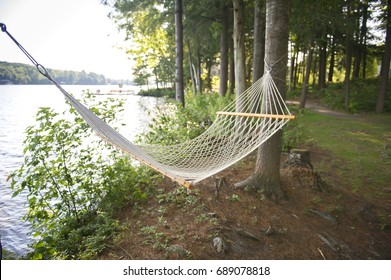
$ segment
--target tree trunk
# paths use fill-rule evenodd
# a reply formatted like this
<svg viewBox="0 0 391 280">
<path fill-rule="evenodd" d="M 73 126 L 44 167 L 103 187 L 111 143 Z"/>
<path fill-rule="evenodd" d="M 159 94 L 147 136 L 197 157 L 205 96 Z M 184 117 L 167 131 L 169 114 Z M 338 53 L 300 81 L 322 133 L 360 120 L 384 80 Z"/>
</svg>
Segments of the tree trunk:
<svg viewBox="0 0 391 280">
<path fill-rule="evenodd" d="M 210 62 L 208 62 L 206 66 L 207 68 L 206 84 L 206 88 L 208 91 L 209 93 L 212 89 L 211 76 L 212 67 L 214 65 Z"/>
<path fill-rule="evenodd" d="M 353 47 L 353 35 L 352 28 L 353 28 L 351 12 L 352 14 L 352 8 L 354 0 L 348 0 L 347 3 L 347 8 L 346 41 L 345 62 L 345 110 L 349 110 L 350 100 L 350 83 L 351 67 L 352 63 Z"/>
<path fill-rule="evenodd" d="M 319 68 L 318 87 L 320 89 L 324 89 L 326 86 L 326 76 L 327 58 L 327 44 L 325 41 L 320 48 L 319 53 Z"/>
<path fill-rule="evenodd" d="M 269 70 L 266 67 L 271 67 L 271 73 L 278 89 L 285 99 L 286 87 L 286 74 L 287 58 L 288 36 L 288 21 L 289 1 L 283 0 L 267 0 L 266 5 L 266 18 L 265 70 Z M 254 173 L 251 177 L 244 181 L 235 185 L 237 187 L 242 187 L 246 186 L 253 187 L 264 190 L 266 196 L 271 196 L 282 197 L 280 177 L 280 165 L 281 143 L 282 132 L 280 130 L 263 144 L 258 150 L 258 154 Z M 267 112 L 270 113 L 279 113 L 277 112 Z"/>
<path fill-rule="evenodd" d="M 313 45 L 311 42 L 311 46 L 309 48 L 307 59 L 305 74 L 302 92 L 299 108 L 301 109 L 305 108 L 306 98 L 308 93 L 309 81 L 310 76 L 311 68 L 313 57 Z"/>
<path fill-rule="evenodd" d="M 312 62 L 311 62 L 313 66 L 312 73 L 313 78 L 312 81 L 312 86 L 313 90 L 315 88 L 315 84 L 317 79 L 317 74 L 318 74 L 317 70 L 318 68 L 317 64 L 318 60 L 317 62 L 318 55 L 313 53 L 312 56 Z M 305 79 L 305 74 L 303 74 L 303 75 Z M 314 51 L 316 50 L 315 48 Z M 304 79 L 303 82 L 304 84 Z M 308 57 L 307 59 L 309 59 Z"/>
<path fill-rule="evenodd" d="M 296 48 L 292 48 L 291 53 L 292 51 L 292 55 L 290 65 L 290 71 L 289 86 L 290 89 L 293 84 L 294 84 L 294 78 L 295 78 L 294 74 L 296 59 L 297 53 L 295 49 Z"/>
<path fill-rule="evenodd" d="M 203 87 L 203 83 L 201 75 L 202 74 L 201 61 L 201 54 L 200 49 L 198 49 L 197 54 L 197 59 L 196 76 L 198 89 L 197 89 L 199 93 L 202 93 Z"/>
<path fill-rule="evenodd" d="M 229 44 L 228 46 L 229 26 L 229 19 L 228 12 L 229 10 L 227 5 L 225 4 L 222 9 L 221 13 L 222 25 L 222 29 L 220 37 L 220 74 L 219 95 L 224 97 L 227 92 L 228 74 L 228 67 L 229 61 L 228 52 Z"/>
<path fill-rule="evenodd" d="M 297 57 L 295 61 L 294 71 L 293 82 L 293 87 L 295 90 L 298 82 L 299 68 L 299 64 L 298 60 L 299 56 L 299 52 L 297 49 L 296 53 L 296 57 Z"/>
<path fill-rule="evenodd" d="M 266 7 L 265 4 L 265 0 L 255 0 L 254 17 L 254 41 L 253 64 L 253 83 L 263 76 L 264 68 L 265 44 L 265 24 L 266 16 L 265 11 Z"/>
<path fill-rule="evenodd" d="M 193 87 L 193 94 L 196 95 L 197 91 L 196 81 L 195 78 L 195 74 L 193 70 L 193 63 L 191 51 L 190 45 L 190 41 L 187 41 L 188 45 L 189 64 L 189 67 L 190 75 Z"/>
<path fill-rule="evenodd" d="M 298 71 L 298 83 L 303 82 L 304 82 L 305 69 L 306 63 L 306 58 L 307 60 L 306 54 L 307 53 L 303 52 L 303 57 L 302 61 L 299 66 Z"/>
<path fill-rule="evenodd" d="M 362 6 L 362 22 L 360 30 L 359 38 L 358 43 L 357 54 L 355 60 L 353 75 L 354 77 L 359 78 L 360 76 L 361 63 L 363 62 L 364 54 L 365 45 L 367 30 L 368 10 L 368 3 L 365 1 L 363 1 Z M 364 73 L 364 69 L 362 69 L 363 74 Z M 364 67 L 364 63 L 363 63 L 363 67 Z"/>
<path fill-rule="evenodd" d="M 330 57 L 330 61 L 328 77 L 328 82 L 333 82 L 334 67 L 335 63 L 335 46 L 334 37 L 332 37 L 331 46 Z"/>
<path fill-rule="evenodd" d="M 230 42 L 231 48 L 230 46 L 231 51 L 229 53 L 229 86 L 230 84 L 229 90 L 229 94 L 232 95 L 234 94 L 235 84 L 235 65 L 233 51 L 233 40 L 230 40 Z M 231 37 L 232 39 L 232 36 Z"/>
<path fill-rule="evenodd" d="M 381 77 L 380 88 L 376 106 L 376 113 L 384 113 L 384 108 L 386 96 L 387 87 L 389 78 L 389 74 L 391 54 L 391 0 L 388 0 L 387 14 L 387 18 L 386 22 L 387 26 L 386 32 L 385 49 L 382 61 L 381 70 L 381 74 L 380 72 Z"/>
<path fill-rule="evenodd" d="M 244 39 L 245 37 L 243 16 L 244 4 L 243 0 L 233 0 L 234 16 L 234 28 L 233 32 L 234 50 L 235 72 L 235 82 L 236 96 L 239 97 L 246 89 L 246 79 L 245 56 L 245 47 L 244 43 L 245 43 Z M 236 110 L 241 111 L 242 104 L 236 104 Z"/>
<path fill-rule="evenodd" d="M 182 0 L 175 0 L 175 27 L 176 35 L 175 33 L 176 51 L 176 101 L 181 103 L 185 107 L 184 93 L 183 70 L 183 34 L 182 11 Z"/>
</svg>

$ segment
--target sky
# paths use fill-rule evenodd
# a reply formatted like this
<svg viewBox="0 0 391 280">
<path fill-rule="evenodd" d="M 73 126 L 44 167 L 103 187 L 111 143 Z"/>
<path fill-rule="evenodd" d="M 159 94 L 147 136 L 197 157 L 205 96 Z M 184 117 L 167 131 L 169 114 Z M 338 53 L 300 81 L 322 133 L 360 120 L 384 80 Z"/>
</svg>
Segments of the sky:
<svg viewBox="0 0 391 280">
<path fill-rule="evenodd" d="M 125 47 L 124 35 L 119 33 L 113 21 L 107 17 L 111 9 L 101 4 L 99 0 L 0 0 L 0 22 L 5 24 L 9 33 L 14 36 L 25 49 L 41 64 L 46 68 L 92 72 L 104 75 L 108 78 L 117 79 L 132 79 L 132 62 L 121 47 Z M 0 32 L 0 61 L 30 63 L 28 59 L 10 39 L 5 33 Z"/>
</svg>

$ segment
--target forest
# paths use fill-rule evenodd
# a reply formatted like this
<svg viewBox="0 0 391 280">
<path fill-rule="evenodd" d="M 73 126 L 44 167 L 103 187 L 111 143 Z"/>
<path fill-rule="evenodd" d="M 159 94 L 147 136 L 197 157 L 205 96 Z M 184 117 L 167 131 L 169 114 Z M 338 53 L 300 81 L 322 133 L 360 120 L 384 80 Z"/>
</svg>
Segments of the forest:
<svg viewBox="0 0 391 280">
<path fill-rule="evenodd" d="M 235 1 L 217 0 L 185 1 L 149 0 L 145 1 L 135 0 L 102 0 L 103 4 L 111 6 L 113 10 L 110 16 L 122 30 L 126 31 L 129 47 L 127 51 L 135 60 L 134 76 L 137 83 L 141 85 L 153 83 L 157 86 L 173 86 L 175 81 L 180 82 L 176 95 L 184 105 L 183 89 L 189 89 L 195 93 L 216 90 L 221 95 L 234 92 L 235 84 L 239 82 L 248 85 L 262 74 L 264 66 L 265 32 L 265 0 L 239 0 Z M 391 48 L 390 13 L 390 0 L 324 0 L 320 1 L 300 0 L 291 0 L 286 8 L 289 14 L 289 43 L 285 51 L 289 61 L 287 75 L 289 90 L 301 90 L 301 107 L 305 106 L 306 97 L 309 90 L 314 90 L 320 93 L 332 83 L 343 83 L 343 109 L 350 110 L 352 100 L 351 86 L 352 80 L 368 80 L 381 76 L 374 90 L 376 95 L 372 111 L 383 112 L 388 100 L 386 96 Z M 243 48 L 242 62 L 235 61 L 234 48 Z M 240 78 L 235 83 L 235 68 L 240 66 Z M 234 25 L 234 12 L 240 14 L 242 19 Z M 240 37 L 242 41 L 235 45 L 235 39 Z"/>
<path fill-rule="evenodd" d="M 35 67 L 30 65 L 20 63 L 0 62 L 0 82 L 3 84 L 50 84 L 51 82 L 46 78 L 39 73 Z M 79 72 L 75 71 L 48 69 L 49 72 L 59 83 L 71 85 L 96 85 L 113 84 L 117 84 L 120 82 L 115 80 L 109 79 L 102 75 L 98 74 L 92 72 L 88 73 L 84 71 Z"/>
</svg>

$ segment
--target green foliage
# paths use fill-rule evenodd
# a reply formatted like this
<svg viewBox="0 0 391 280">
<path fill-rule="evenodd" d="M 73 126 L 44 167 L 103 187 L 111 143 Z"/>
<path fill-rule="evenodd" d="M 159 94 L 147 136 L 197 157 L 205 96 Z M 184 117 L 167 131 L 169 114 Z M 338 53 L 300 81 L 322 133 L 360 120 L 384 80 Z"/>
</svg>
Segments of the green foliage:
<svg viewBox="0 0 391 280">
<path fill-rule="evenodd" d="M 13 173 L 11 185 L 15 196 L 23 192 L 27 192 L 28 212 L 25 217 L 31 224 L 33 237 L 37 240 L 33 247 L 33 251 L 29 257 L 33 259 L 46 259 L 55 258 L 66 259 L 93 258 L 106 246 L 107 240 L 115 233 L 119 223 L 112 217 L 113 211 L 131 199 L 140 199 L 145 198 L 140 188 L 144 184 L 148 183 L 147 174 L 138 172 L 128 159 L 123 157 L 121 153 L 92 135 L 92 131 L 89 127 L 79 116 L 72 107 L 64 114 L 67 118 L 61 118 L 60 114 L 49 108 L 40 108 L 36 116 L 36 124 L 27 128 L 26 134 L 23 165 Z M 106 122 L 111 123 L 116 121 L 116 112 L 122 111 L 123 101 L 115 99 L 107 99 L 103 101 L 98 101 L 88 92 L 83 96 L 85 104 L 91 104 L 90 109 Z"/>
<path fill-rule="evenodd" d="M 174 99 L 175 97 L 175 90 L 170 88 L 159 88 L 157 89 L 140 90 L 138 94 L 139 95 L 143 96 L 162 97 L 166 97 Z"/>
<path fill-rule="evenodd" d="M 140 135 L 138 140 L 144 143 L 170 145 L 184 142 L 194 138 L 201 134 L 212 124 L 215 119 L 217 111 L 225 107 L 228 103 L 232 101 L 232 96 L 222 97 L 217 94 L 195 95 L 187 95 L 187 104 L 185 108 L 176 103 L 166 103 L 164 107 L 156 107 L 154 111 L 148 113 L 153 116 L 149 126 L 148 132 Z M 292 148 L 297 147 L 302 141 L 302 129 L 299 121 L 293 121 L 288 123 L 284 130 L 282 147 L 284 151 L 288 151 Z"/>
<path fill-rule="evenodd" d="M 293 148 L 297 147 L 302 143 L 303 139 L 303 130 L 301 125 L 299 121 L 297 120 L 295 121 L 290 121 L 284 128 L 284 130 L 282 142 L 282 151 L 287 152 L 288 152 Z"/>
<path fill-rule="evenodd" d="M 379 78 L 374 78 L 372 79 L 353 79 L 351 82 L 351 91 L 350 100 L 349 111 L 353 113 L 366 112 L 370 112 L 375 110 L 379 89 L 380 82 Z M 322 99 L 328 106 L 334 109 L 340 110 L 344 109 L 345 94 L 344 90 L 345 90 L 343 83 L 337 83 L 331 84 L 325 89 Z M 391 112 L 391 91 L 389 88 L 387 93 L 384 111 L 387 112 Z"/>
<path fill-rule="evenodd" d="M 198 196 L 199 198 L 199 193 L 195 190 L 193 191 L 191 195 L 189 195 L 188 190 L 188 189 L 184 187 L 180 187 L 168 193 L 161 193 L 156 195 L 158 200 L 159 204 L 163 204 L 166 203 L 175 205 L 180 208 L 185 207 L 193 207 L 197 205 L 199 201 Z"/>
<path fill-rule="evenodd" d="M 149 127 L 149 131 L 140 135 L 139 141 L 150 144 L 157 143 L 165 145 L 169 145 L 183 142 L 194 138 L 204 132 L 214 121 L 218 110 L 224 107 L 231 101 L 231 97 L 221 97 L 217 94 L 213 93 L 214 94 L 194 95 L 189 94 L 186 100 L 187 103 L 184 109 L 180 104 L 167 102 L 164 107 L 156 107 L 154 111 L 150 111 L 149 114 L 152 118 Z"/>
</svg>

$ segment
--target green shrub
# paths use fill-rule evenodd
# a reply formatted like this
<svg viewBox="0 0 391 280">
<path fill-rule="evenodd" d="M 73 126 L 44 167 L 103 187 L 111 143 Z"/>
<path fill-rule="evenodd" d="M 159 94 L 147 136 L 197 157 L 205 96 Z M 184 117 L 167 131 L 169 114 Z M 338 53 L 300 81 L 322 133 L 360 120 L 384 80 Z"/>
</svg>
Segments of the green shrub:
<svg viewBox="0 0 391 280">
<path fill-rule="evenodd" d="M 373 78 L 371 79 L 353 79 L 351 82 L 351 89 L 350 98 L 349 111 L 353 113 L 366 112 L 373 112 L 375 109 L 379 91 L 380 83 L 380 78 Z M 335 84 L 329 84 L 325 90 L 322 99 L 330 108 L 338 110 L 343 110 L 345 101 L 345 90 L 344 83 L 339 83 Z M 386 98 L 385 107 L 385 112 L 391 112 L 391 91 L 389 87 Z"/>
<path fill-rule="evenodd" d="M 140 187 L 147 181 L 146 176 L 139 173 L 136 167 L 118 151 L 92 135 L 92 131 L 89 127 L 79 116 L 71 106 L 64 114 L 68 116 L 65 120 L 61 115 L 49 108 L 40 108 L 37 113 L 35 125 L 28 127 L 26 131 L 26 139 L 24 143 L 24 163 L 19 169 L 13 173 L 11 185 L 14 196 L 27 191 L 28 212 L 25 217 L 31 224 L 31 232 L 37 241 L 32 245 L 33 251 L 28 257 L 34 259 L 49 259 L 53 258 L 66 259 L 93 258 L 106 246 L 108 240 L 116 231 L 118 223 L 112 216 L 113 210 L 121 206 L 130 199 L 140 199 L 144 197 Z M 123 101 L 115 99 L 108 99 L 104 101 L 98 101 L 88 92 L 83 96 L 85 104 L 91 104 L 90 109 L 108 123 L 116 122 L 116 112 L 122 111 Z"/>
<path fill-rule="evenodd" d="M 176 94 L 174 89 L 170 88 L 161 88 L 157 89 L 140 90 L 138 94 L 138 95 L 145 96 L 160 97 L 175 98 L 175 96 Z"/>
<path fill-rule="evenodd" d="M 179 103 L 167 101 L 163 107 L 156 107 L 155 110 L 147 113 L 152 117 L 149 126 L 149 130 L 145 133 L 140 135 L 138 140 L 143 143 L 154 144 L 168 145 L 180 143 L 194 138 L 201 134 L 212 124 L 216 117 L 216 112 L 220 109 L 224 108 L 232 99 L 228 97 L 220 97 L 217 93 L 211 94 L 200 94 L 194 95 L 190 94 L 186 96 L 186 105 L 184 109 Z"/>
</svg>

